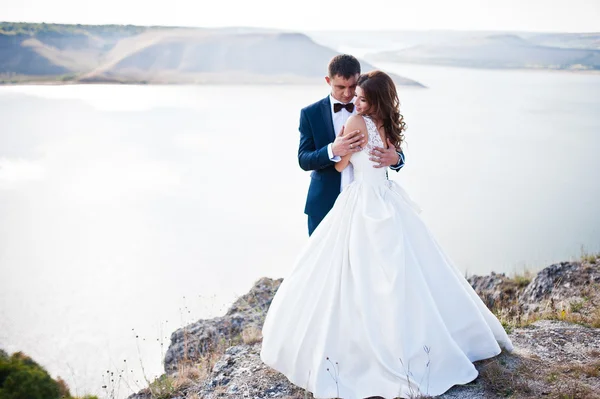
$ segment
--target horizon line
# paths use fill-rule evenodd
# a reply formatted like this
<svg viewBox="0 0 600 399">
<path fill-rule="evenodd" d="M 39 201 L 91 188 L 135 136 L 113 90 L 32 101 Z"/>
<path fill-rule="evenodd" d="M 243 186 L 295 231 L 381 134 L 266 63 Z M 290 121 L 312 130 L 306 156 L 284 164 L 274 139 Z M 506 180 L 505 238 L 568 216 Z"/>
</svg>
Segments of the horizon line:
<svg viewBox="0 0 600 399">
<path fill-rule="evenodd" d="M 0 24 L 8 23 L 17 24 L 35 24 L 54 25 L 77 26 L 112 26 L 158 28 L 158 27 L 171 28 L 202 29 L 244 29 L 271 30 L 285 32 L 375 32 L 379 33 L 388 32 L 469 32 L 492 33 L 504 32 L 517 33 L 567 34 L 600 34 L 600 31 L 582 31 L 538 30 L 485 29 L 465 29 L 443 28 L 411 29 L 381 29 L 377 30 L 371 29 L 333 29 L 329 28 L 317 29 L 313 28 L 305 29 L 298 29 L 280 28 L 264 26 L 254 26 L 234 25 L 212 26 L 174 25 L 133 24 L 111 23 L 69 23 L 57 22 L 35 21 L 0 21 Z"/>
</svg>

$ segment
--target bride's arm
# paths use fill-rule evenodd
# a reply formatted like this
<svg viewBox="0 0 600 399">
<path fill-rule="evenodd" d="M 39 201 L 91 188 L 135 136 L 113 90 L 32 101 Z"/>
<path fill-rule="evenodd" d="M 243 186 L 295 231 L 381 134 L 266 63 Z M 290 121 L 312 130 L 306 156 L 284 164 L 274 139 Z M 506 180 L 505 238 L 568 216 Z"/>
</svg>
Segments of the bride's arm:
<svg viewBox="0 0 600 399">
<path fill-rule="evenodd" d="M 339 172 L 341 172 L 346 168 L 349 163 L 350 158 L 352 154 L 353 153 L 350 153 L 345 156 L 341 158 L 341 160 L 334 165 L 335 169 Z"/>
<path fill-rule="evenodd" d="M 346 132 L 352 132 L 356 130 L 360 130 L 360 133 L 365 134 L 367 131 L 366 125 L 361 115 L 354 115 L 350 116 L 346 122 L 344 130 Z M 352 153 L 350 153 L 345 156 L 341 158 L 339 162 L 335 163 L 335 168 L 339 173 L 346 168 L 349 163 Z"/>
</svg>

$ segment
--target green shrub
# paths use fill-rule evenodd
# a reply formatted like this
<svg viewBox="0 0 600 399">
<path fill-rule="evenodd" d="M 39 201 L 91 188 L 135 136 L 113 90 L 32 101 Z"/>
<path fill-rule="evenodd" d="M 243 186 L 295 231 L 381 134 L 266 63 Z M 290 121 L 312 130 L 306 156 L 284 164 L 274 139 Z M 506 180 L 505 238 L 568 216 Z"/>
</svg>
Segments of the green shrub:
<svg viewBox="0 0 600 399">
<path fill-rule="evenodd" d="M 0 399 L 57 399 L 61 397 L 61 388 L 57 382 L 53 380 L 46 370 L 30 358 L 21 352 L 17 352 L 10 356 L 0 356 Z M 71 397 L 67 389 L 65 397 Z"/>
</svg>

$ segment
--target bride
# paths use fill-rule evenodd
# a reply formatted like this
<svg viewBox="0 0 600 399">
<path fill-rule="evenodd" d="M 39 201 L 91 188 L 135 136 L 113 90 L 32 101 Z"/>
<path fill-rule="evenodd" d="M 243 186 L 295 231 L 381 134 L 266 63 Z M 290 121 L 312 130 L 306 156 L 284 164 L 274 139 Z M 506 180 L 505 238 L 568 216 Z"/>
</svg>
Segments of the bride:
<svg viewBox="0 0 600 399">
<path fill-rule="evenodd" d="M 394 83 L 388 75 L 380 71 L 373 71 L 359 77 L 355 103 L 357 113 L 346 121 L 345 131 L 360 130 L 368 135 L 367 148 L 344 157 L 335 166 L 339 172 L 350 163 L 354 166 L 354 181 L 344 188 L 330 211 L 316 229 L 299 255 L 291 272 L 283 281 L 272 301 L 262 330 L 263 340 L 260 356 L 264 363 L 284 374 L 292 383 L 313 393 L 315 398 L 361 399 L 373 396 L 410 398 L 419 395 L 440 395 L 456 384 L 465 384 L 475 379 L 478 373 L 472 362 L 498 355 L 502 348 L 512 352 L 513 346 L 501 324 L 485 305 L 442 249 L 419 215 L 420 209 L 398 183 L 388 179 L 384 168 L 374 168 L 367 151 L 375 146 L 385 147 L 388 140 L 399 149 L 402 143 L 404 126 L 398 107 L 399 101 Z"/>
</svg>

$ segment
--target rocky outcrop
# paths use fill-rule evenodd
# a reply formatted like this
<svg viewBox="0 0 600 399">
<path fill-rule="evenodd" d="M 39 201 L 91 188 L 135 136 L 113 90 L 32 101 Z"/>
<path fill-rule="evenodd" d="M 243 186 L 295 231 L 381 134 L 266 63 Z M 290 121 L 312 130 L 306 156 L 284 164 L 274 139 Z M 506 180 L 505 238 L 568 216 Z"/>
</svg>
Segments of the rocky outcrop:
<svg viewBox="0 0 600 399">
<path fill-rule="evenodd" d="M 292 384 L 281 374 L 267 366 L 260 359 L 261 339 L 248 340 L 243 338 L 243 331 L 250 329 L 260 332 L 265 315 L 274 295 L 282 281 L 263 278 L 255 283 L 250 292 L 238 299 L 224 316 L 208 320 L 201 320 L 173 333 L 165 361 L 165 370 L 170 379 L 179 380 L 185 379 L 186 365 L 192 365 L 209 355 L 215 356 L 215 361 L 210 363 L 203 374 L 184 384 L 174 397 L 195 399 L 204 398 L 312 398 L 311 394 Z M 507 397 L 532 398 L 547 397 L 600 398 L 600 331 L 599 326 L 580 325 L 560 320 L 560 312 L 547 314 L 552 320 L 532 320 L 510 329 L 509 335 L 515 347 L 513 352 L 475 363 L 480 375 L 473 383 L 454 387 L 439 398 L 448 399 L 483 399 Z M 468 280 L 490 308 L 496 310 L 503 306 L 533 309 L 535 304 L 552 303 L 559 309 L 562 303 L 569 304 L 573 313 L 573 303 L 578 303 L 577 313 L 586 307 L 591 315 L 599 311 L 600 285 L 600 258 L 579 262 L 563 262 L 547 267 L 531 279 L 512 279 L 503 274 L 492 273 L 488 276 L 472 276 Z M 146 389 L 129 399 L 148 399 L 152 396 Z"/>
<path fill-rule="evenodd" d="M 493 272 L 487 276 L 472 276 L 467 279 L 475 290 L 490 309 L 496 309 L 509 308 L 524 315 L 542 311 L 560 311 L 581 305 L 584 311 L 592 311 L 600 305 L 600 299 L 598 295 L 600 284 L 600 258 L 592 258 L 579 262 L 562 262 L 550 265 L 531 277 L 521 276 L 514 278 L 510 278 L 503 273 L 497 274 Z"/>
<path fill-rule="evenodd" d="M 474 363 L 480 376 L 471 384 L 455 386 L 438 398 L 445 399 L 490 399 L 506 397 L 509 393 L 521 398 L 558 397 L 553 393 L 562 393 L 567 397 L 593 399 L 595 392 L 600 392 L 600 380 L 597 376 L 600 371 L 600 329 L 593 329 L 559 321 L 540 320 L 527 327 L 515 329 L 510 335 L 516 349 L 512 354 L 504 353 L 495 358 Z M 260 358 L 261 342 L 250 345 L 242 344 L 228 348 L 214 365 L 210 374 L 203 379 L 179 392 L 178 397 L 214 399 L 221 398 L 305 398 L 314 398 L 311 394 L 292 384 L 282 375 L 264 364 Z M 129 399 L 151 399 L 151 394 L 134 396 Z M 565 378 L 565 370 L 579 376 Z"/>
<path fill-rule="evenodd" d="M 240 345 L 227 349 L 225 353 L 215 365 L 212 372 L 199 388 L 197 393 L 203 398 L 209 399 L 227 397 L 261 398 L 295 396 L 303 395 L 304 390 L 292 384 L 282 375 L 264 364 L 260 358 L 261 343 L 256 343 L 252 345 Z"/>
<path fill-rule="evenodd" d="M 600 284 L 600 269 L 596 263 L 582 262 L 562 262 L 550 266 L 540 271 L 519 296 L 519 301 L 531 308 L 545 301 L 552 299 L 559 301 L 567 299 L 578 300 L 582 300 L 594 285 Z"/>
<path fill-rule="evenodd" d="M 242 341 L 241 333 L 246 328 L 253 327 L 261 329 L 266 313 L 275 294 L 283 279 L 274 280 L 267 278 L 262 278 L 256 282 L 248 293 L 238 298 L 224 316 L 206 320 L 201 320 L 172 332 L 170 345 L 166 353 L 164 362 L 165 372 L 170 373 L 176 371 L 179 363 L 194 363 L 210 352 L 234 345 Z"/>
<path fill-rule="evenodd" d="M 484 302 L 490 309 L 496 307 L 511 303 L 515 301 L 519 292 L 524 288 L 503 273 L 497 273 L 493 272 L 489 275 L 485 276 L 479 276 L 475 275 L 467 278 L 468 281 Z"/>
<path fill-rule="evenodd" d="M 511 335 L 512 341 L 519 355 L 538 359 L 553 365 L 569 362 L 583 363 L 594 359 L 600 362 L 600 328 L 589 328 L 577 324 L 551 320 L 539 320 L 529 326 L 515 330 Z M 596 382 L 600 385 L 600 379 Z"/>
<path fill-rule="evenodd" d="M 512 354 L 504 353 L 498 357 L 481 362 L 478 367 L 480 374 L 474 383 L 482 388 L 482 395 L 476 398 L 498 398 L 502 397 L 529 398 L 563 398 L 600 399 L 600 329 L 585 327 L 577 324 L 554 320 L 539 320 L 525 327 L 517 328 L 509 335 L 515 348 Z"/>
</svg>

